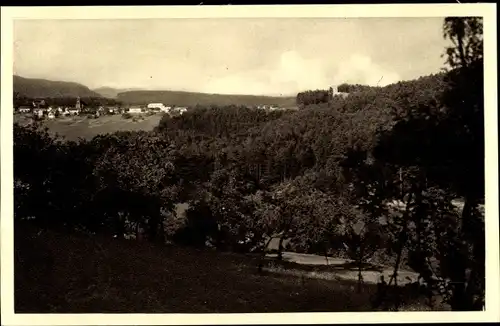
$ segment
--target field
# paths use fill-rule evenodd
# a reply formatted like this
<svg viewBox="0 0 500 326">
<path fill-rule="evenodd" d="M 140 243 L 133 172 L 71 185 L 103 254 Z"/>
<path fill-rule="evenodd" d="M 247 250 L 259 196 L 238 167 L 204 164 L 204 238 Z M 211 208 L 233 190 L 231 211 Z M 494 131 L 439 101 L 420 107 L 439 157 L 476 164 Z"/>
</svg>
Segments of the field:
<svg viewBox="0 0 500 326">
<path fill-rule="evenodd" d="M 44 120 L 44 125 L 48 127 L 50 133 L 59 135 L 68 140 L 76 140 L 81 137 L 82 138 L 89 139 L 100 134 L 111 133 L 118 131 L 131 131 L 142 130 L 149 131 L 158 125 L 162 116 L 160 113 L 150 116 L 143 115 L 143 120 L 134 121 L 133 119 L 125 119 L 120 115 L 116 115 L 102 116 L 97 119 L 91 119 L 84 116 L 65 117 L 52 120 Z M 14 121 L 22 124 L 30 122 L 28 117 L 22 115 L 15 114 Z"/>
<path fill-rule="evenodd" d="M 258 273 L 257 267 L 261 257 L 168 246 L 156 246 L 148 243 L 109 238 L 62 234 L 51 231 L 41 231 L 25 225 L 15 225 L 15 313 L 221 313 L 276 312 L 314 312 L 367 311 L 372 310 L 370 301 L 375 292 L 375 284 L 364 284 L 360 293 L 356 291 L 356 282 L 341 279 L 331 280 L 298 277 L 272 271 L 272 263 L 267 263 L 263 273 Z M 411 301 L 407 309 L 427 309 L 421 302 Z"/>
</svg>

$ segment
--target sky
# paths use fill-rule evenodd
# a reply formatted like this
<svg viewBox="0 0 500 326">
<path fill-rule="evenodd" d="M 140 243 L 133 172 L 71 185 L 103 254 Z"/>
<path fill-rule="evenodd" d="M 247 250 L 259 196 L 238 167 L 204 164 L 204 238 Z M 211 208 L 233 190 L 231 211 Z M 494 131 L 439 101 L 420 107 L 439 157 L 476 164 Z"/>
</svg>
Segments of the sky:
<svg viewBox="0 0 500 326">
<path fill-rule="evenodd" d="M 26 77 L 79 82 L 93 89 L 100 87 L 179 90 L 227 94 L 294 95 L 298 92 L 311 89 L 323 89 L 346 82 L 381 86 L 438 72 L 445 65 L 442 56 L 446 43 L 442 35 L 442 18 L 208 18 L 197 19 L 87 20 L 18 20 L 14 22 L 14 74 Z"/>
</svg>

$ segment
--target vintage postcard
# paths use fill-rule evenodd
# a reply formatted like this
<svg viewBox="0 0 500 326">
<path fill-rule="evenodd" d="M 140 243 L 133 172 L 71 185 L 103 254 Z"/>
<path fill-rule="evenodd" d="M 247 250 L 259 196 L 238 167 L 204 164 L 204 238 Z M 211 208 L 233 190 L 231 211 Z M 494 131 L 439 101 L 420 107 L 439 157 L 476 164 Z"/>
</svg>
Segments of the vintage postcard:
<svg viewBox="0 0 500 326">
<path fill-rule="evenodd" d="M 499 297 L 496 4 L 456 4 L 450 5 L 418 5 L 74 7 L 2 7 L 1 216 L 2 320 L 5 325 L 60 325 L 277 324 L 375 322 L 499 321 Z"/>
</svg>

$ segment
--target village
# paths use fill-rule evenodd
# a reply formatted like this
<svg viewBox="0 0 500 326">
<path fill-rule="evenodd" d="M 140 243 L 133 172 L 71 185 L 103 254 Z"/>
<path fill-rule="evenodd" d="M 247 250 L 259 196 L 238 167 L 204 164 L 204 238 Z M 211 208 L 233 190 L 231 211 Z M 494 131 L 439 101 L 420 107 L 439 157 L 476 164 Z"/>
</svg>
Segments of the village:
<svg viewBox="0 0 500 326">
<path fill-rule="evenodd" d="M 85 114 L 97 118 L 102 115 L 126 114 L 125 113 L 138 115 L 143 114 L 159 113 L 160 112 L 172 115 L 181 115 L 188 110 L 186 107 L 172 106 L 166 106 L 160 103 L 152 103 L 145 105 L 123 107 L 118 105 L 112 106 L 98 106 L 98 107 L 87 105 L 77 97 L 75 105 L 71 107 L 67 106 L 54 106 L 46 104 L 45 100 L 34 100 L 31 105 L 23 105 L 18 107 L 16 111 L 17 113 L 28 114 L 32 114 L 34 118 L 43 119 L 55 119 L 62 116 L 77 116 Z"/>
<path fill-rule="evenodd" d="M 171 116 L 176 116 L 181 115 L 188 111 L 189 107 L 184 106 L 168 105 L 161 103 L 152 103 L 141 105 L 130 105 L 124 106 L 120 105 L 110 106 L 95 106 L 87 105 L 78 97 L 74 106 L 58 106 L 48 105 L 44 99 L 32 101 L 31 105 L 22 105 L 14 109 L 15 113 L 26 114 L 30 114 L 37 119 L 55 119 L 61 117 L 74 116 L 78 116 L 86 114 L 90 117 L 95 118 L 104 115 L 126 114 L 127 118 L 130 115 L 153 114 L 160 113 L 167 114 Z M 286 109 L 275 105 L 257 105 L 255 109 L 270 111 L 284 110 Z"/>
</svg>

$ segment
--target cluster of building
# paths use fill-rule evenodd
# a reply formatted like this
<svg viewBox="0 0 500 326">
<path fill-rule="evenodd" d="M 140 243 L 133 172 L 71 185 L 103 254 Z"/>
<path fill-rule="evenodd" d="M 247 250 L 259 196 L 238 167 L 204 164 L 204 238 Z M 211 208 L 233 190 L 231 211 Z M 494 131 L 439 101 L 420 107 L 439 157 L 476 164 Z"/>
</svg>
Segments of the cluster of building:
<svg viewBox="0 0 500 326">
<path fill-rule="evenodd" d="M 187 111 L 187 107 L 167 106 L 161 103 L 151 103 L 147 105 L 139 106 L 133 106 L 126 108 L 111 106 L 107 107 L 103 106 L 96 108 L 87 107 L 77 98 L 76 103 L 74 107 L 64 107 L 60 106 L 58 107 L 46 105 L 44 100 L 38 101 L 33 101 L 31 105 L 27 105 L 19 106 L 16 110 L 20 113 L 32 113 L 34 117 L 43 118 L 54 119 L 59 116 L 74 116 L 82 114 L 92 114 L 97 117 L 106 114 L 121 114 L 125 113 L 136 114 L 142 114 L 152 112 L 162 112 L 172 115 L 176 114 L 181 115 Z"/>
<path fill-rule="evenodd" d="M 177 113 L 181 115 L 187 111 L 187 107 L 167 106 L 166 106 L 162 103 L 151 103 L 146 106 L 146 110 L 158 111 L 169 114 Z"/>
<path fill-rule="evenodd" d="M 259 105 L 258 104 L 257 109 L 262 110 L 273 111 L 280 110 L 284 110 L 284 108 L 281 108 L 277 106 L 273 105 Z"/>
<path fill-rule="evenodd" d="M 74 107 L 70 107 L 54 106 L 46 105 L 44 100 L 39 101 L 33 101 L 31 105 L 23 105 L 18 107 L 17 110 L 20 113 L 32 113 L 36 117 L 41 118 L 46 117 L 50 119 L 54 119 L 58 116 L 64 116 L 79 115 L 82 109 L 79 103 L 79 100 L 77 100 L 77 105 Z"/>
</svg>

